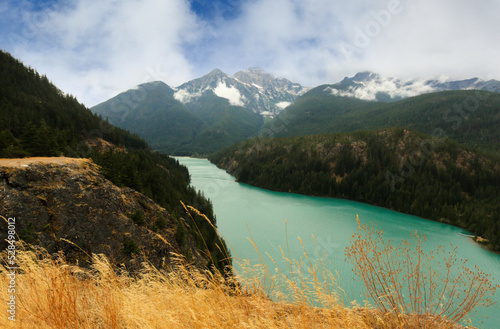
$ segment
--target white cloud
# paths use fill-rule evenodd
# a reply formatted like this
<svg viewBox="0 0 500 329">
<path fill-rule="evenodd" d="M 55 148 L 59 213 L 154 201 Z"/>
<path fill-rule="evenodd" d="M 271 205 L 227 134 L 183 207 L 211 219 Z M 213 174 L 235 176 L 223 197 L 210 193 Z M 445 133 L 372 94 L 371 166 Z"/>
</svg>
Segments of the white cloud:
<svg viewBox="0 0 500 329">
<path fill-rule="evenodd" d="M 478 76 L 485 78 L 500 78 L 500 68 L 497 64 L 497 56 L 500 52 L 497 33 L 500 28 L 500 2 L 485 0 L 476 1 L 458 0 L 426 0 L 412 1 L 408 0 L 338 1 L 316 0 L 256 0 L 245 4 L 242 9 L 242 15 L 236 20 L 221 22 L 210 32 L 213 39 L 213 45 L 204 57 L 208 66 L 217 66 L 229 72 L 250 66 L 259 66 L 269 71 L 309 86 L 340 81 L 344 76 L 351 76 L 360 71 L 369 70 L 386 75 L 407 78 L 426 78 L 446 75 L 457 79 Z M 366 35 L 365 44 L 359 42 L 360 34 Z"/>
<path fill-rule="evenodd" d="M 177 91 L 176 91 L 174 95 L 174 98 L 179 101 L 185 104 L 201 96 L 202 94 L 201 92 L 195 93 L 190 93 L 186 90 L 185 89 L 181 89 Z"/>
<path fill-rule="evenodd" d="M 229 73 L 252 67 L 259 67 L 307 86 L 339 82 L 343 77 L 367 70 L 404 79 L 449 77 L 453 79 L 463 79 L 475 76 L 485 79 L 500 79 L 498 31 L 500 27 L 500 1 L 482 0 L 475 1 L 463 0 L 351 0 L 280 0 L 228 1 L 239 7 L 239 16 L 226 19 L 220 16 L 211 21 L 203 21 L 190 11 L 189 0 L 105 0 L 60 0 L 70 4 L 51 7 L 35 14 L 29 7 L 14 8 L 2 6 L 0 10 L 12 12 L 10 23 L 20 19 L 25 23 L 17 28 L 22 41 L 16 40 L 6 48 L 27 64 L 44 73 L 64 91 L 72 93 L 89 106 L 145 81 L 161 80 L 173 87 L 218 67 Z"/>
<path fill-rule="evenodd" d="M 25 45 L 18 45 L 13 53 L 43 73 L 47 73 L 48 77 L 65 91 L 76 94 L 86 105 L 91 106 L 139 83 L 156 80 L 162 80 L 171 85 L 181 84 L 190 75 L 192 68 L 183 55 L 183 43 L 196 37 L 197 23 L 186 2 L 181 0 L 164 1 L 160 0 L 131 0 L 117 1 L 79 0 L 70 6 L 58 7 L 44 12 L 50 19 L 37 27 L 36 35 Z"/>
<path fill-rule="evenodd" d="M 377 100 L 377 93 L 384 93 L 388 95 L 392 98 L 406 98 L 436 91 L 432 86 L 428 84 L 423 79 L 408 81 L 402 81 L 395 78 L 376 77 L 378 78 L 361 82 L 359 86 L 354 87 L 350 87 L 346 90 L 341 90 L 326 86 L 325 91 L 331 92 L 333 95 L 340 96 L 354 97 L 360 99 L 371 101 Z"/>
<path fill-rule="evenodd" d="M 369 45 L 359 51 L 359 58 L 351 63 L 347 62 L 348 67 L 353 63 L 365 64 L 365 68 L 385 74 L 404 78 L 429 77 L 447 75 L 455 79 L 477 76 L 485 78 L 500 78 L 500 71 L 495 58 L 500 51 L 500 46 L 497 41 L 496 31 L 500 28 L 500 21 L 497 16 L 500 11 L 500 2 L 483 0 L 479 1 L 451 0 L 431 1 L 433 0 L 407 1 L 401 0 L 401 13 L 393 16 L 387 27 L 381 28 L 380 33 L 370 39 Z M 367 18 L 364 24 L 358 25 L 363 31 L 375 18 Z M 351 31 L 351 38 L 355 38 L 355 33 Z"/>
</svg>

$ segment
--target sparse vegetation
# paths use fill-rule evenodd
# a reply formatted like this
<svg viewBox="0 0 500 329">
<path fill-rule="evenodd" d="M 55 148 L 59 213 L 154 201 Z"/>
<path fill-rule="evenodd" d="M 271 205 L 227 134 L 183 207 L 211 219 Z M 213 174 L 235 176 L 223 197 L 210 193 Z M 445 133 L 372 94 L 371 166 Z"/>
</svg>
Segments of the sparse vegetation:
<svg viewBox="0 0 500 329">
<path fill-rule="evenodd" d="M 140 250 L 135 240 L 128 238 L 130 239 L 126 239 L 123 243 L 123 252 L 127 254 L 137 254 L 141 251 Z"/>
<path fill-rule="evenodd" d="M 179 220 L 176 227 L 175 236 L 176 242 L 180 245 L 178 246 L 182 246 L 184 245 L 186 240 L 184 224 Z"/>
<path fill-rule="evenodd" d="M 167 222 L 164 216 L 160 213 L 158 213 L 157 218 L 158 218 L 156 222 L 152 225 L 152 230 L 156 232 L 159 230 L 165 229 L 167 226 Z"/>
<path fill-rule="evenodd" d="M 145 220 L 143 212 L 141 210 L 137 209 L 135 213 L 132 215 L 131 219 L 138 225 L 143 225 L 145 224 Z"/>
<path fill-rule="evenodd" d="M 36 233 L 34 229 L 33 222 L 28 222 L 25 229 L 21 232 L 20 237 L 22 239 L 28 243 L 32 243 L 35 242 L 36 238 Z"/>
</svg>

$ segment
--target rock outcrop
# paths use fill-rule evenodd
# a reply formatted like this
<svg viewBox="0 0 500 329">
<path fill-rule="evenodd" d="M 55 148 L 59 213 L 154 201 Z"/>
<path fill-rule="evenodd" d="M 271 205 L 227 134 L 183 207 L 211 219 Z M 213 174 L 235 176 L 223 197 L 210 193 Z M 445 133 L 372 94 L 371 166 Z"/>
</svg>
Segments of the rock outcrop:
<svg viewBox="0 0 500 329">
<path fill-rule="evenodd" d="M 87 159 L 47 158 L 45 159 L 9 159 L 0 161 L 0 216 L 16 218 L 16 232 L 19 238 L 28 243 L 46 248 L 49 253 L 63 252 L 70 263 L 86 266 L 92 254 L 104 254 L 117 265 L 124 264 L 128 270 L 136 270 L 145 259 L 157 267 L 168 266 L 171 262 L 172 252 L 186 255 L 198 267 L 203 267 L 207 261 L 197 248 L 194 237 L 189 234 L 189 226 L 184 220 L 174 218 L 164 209 L 145 196 L 129 188 L 119 188 L 102 176 L 99 166 Z M 6 221 L 1 220 L 2 250 L 5 250 Z"/>
</svg>

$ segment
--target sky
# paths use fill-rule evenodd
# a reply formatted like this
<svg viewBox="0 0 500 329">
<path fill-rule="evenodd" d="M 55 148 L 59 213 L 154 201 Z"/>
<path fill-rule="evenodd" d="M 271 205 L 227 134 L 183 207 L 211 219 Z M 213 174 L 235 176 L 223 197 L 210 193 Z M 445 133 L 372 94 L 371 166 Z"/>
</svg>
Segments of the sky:
<svg viewBox="0 0 500 329">
<path fill-rule="evenodd" d="M 218 68 L 230 75 L 255 66 L 308 87 L 337 82 L 360 71 L 371 71 L 387 76 L 405 79 L 421 79 L 434 78 L 463 79 L 475 77 L 500 80 L 500 0 L 212 0 L 3 0 L 0 4 L 0 48 L 46 76 L 64 92 L 75 96 L 86 106 L 91 107 L 141 83 L 160 80 L 174 87 Z"/>
</svg>

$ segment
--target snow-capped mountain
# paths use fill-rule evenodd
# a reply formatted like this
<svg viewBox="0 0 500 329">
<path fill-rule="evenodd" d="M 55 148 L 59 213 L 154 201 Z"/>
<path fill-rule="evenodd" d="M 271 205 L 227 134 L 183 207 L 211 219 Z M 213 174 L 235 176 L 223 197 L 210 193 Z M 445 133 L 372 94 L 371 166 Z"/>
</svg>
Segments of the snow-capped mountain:
<svg viewBox="0 0 500 329">
<path fill-rule="evenodd" d="M 493 80 L 485 81 L 478 78 L 456 81 L 446 81 L 445 79 L 435 80 L 403 80 L 392 77 L 384 77 L 378 74 L 370 72 L 361 72 L 350 78 L 346 77 L 341 82 L 325 87 L 325 91 L 340 96 L 354 97 L 360 99 L 374 101 L 394 101 L 427 93 L 449 90 L 464 90 L 475 89 L 496 92 L 500 92 L 500 81 Z"/>
<path fill-rule="evenodd" d="M 274 115 L 292 103 L 296 98 L 307 90 L 299 84 L 295 83 L 283 78 L 277 78 L 273 75 L 256 68 L 250 68 L 245 71 L 237 72 L 232 78 L 219 69 L 215 69 L 208 74 L 200 78 L 187 82 L 176 88 L 174 98 L 187 105 L 198 100 L 203 95 L 208 92 L 212 92 L 217 96 L 227 99 L 231 105 L 246 107 L 262 115 Z"/>
</svg>

